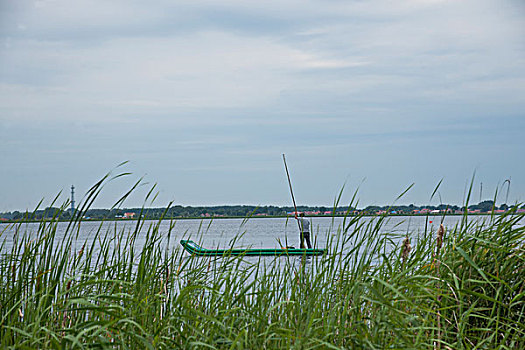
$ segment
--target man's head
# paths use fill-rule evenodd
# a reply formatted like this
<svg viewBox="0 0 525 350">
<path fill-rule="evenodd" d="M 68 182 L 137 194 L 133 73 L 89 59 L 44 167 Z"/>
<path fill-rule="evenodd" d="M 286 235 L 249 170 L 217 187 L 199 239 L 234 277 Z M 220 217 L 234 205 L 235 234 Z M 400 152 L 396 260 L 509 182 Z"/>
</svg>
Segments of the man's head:
<svg viewBox="0 0 525 350">
<path fill-rule="evenodd" d="M 302 217 L 306 216 L 305 215 L 304 212 L 300 213 L 301 218 Z"/>
</svg>

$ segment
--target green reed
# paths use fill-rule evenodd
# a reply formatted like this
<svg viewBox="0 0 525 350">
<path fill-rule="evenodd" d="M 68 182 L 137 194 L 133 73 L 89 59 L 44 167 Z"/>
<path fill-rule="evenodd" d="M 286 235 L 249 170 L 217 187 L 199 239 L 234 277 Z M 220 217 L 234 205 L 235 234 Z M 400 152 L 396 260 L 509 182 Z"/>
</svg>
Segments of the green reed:
<svg viewBox="0 0 525 350">
<path fill-rule="evenodd" d="M 139 218 L 134 228 L 103 230 L 102 222 L 93 238 L 79 243 L 78 236 L 82 223 L 82 214 L 100 192 L 103 181 L 91 188 L 83 206 L 70 223 L 62 240 L 56 238 L 59 214 L 50 222 L 42 222 L 33 233 L 22 223 L 16 224 L 13 250 L 5 251 L 6 236 L 1 246 L 0 267 L 0 348 L 142 348 L 277 349 L 341 349 L 356 348 L 451 349 L 492 348 L 513 349 L 525 347 L 525 262 L 524 227 L 517 224 L 524 216 L 513 212 L 488 217 L 481 223 L 465 216 L 460 224 L 436 231 L 432 229 L 395 238 L 382 232 L 387 216 L 373 218 L 346 217 L 342 225 L 329 232 L 329 254 L 316 258 L 249 259 L 241 257 L 191 257 L 172 242 L 173 222 L 167 232 L 160 232 L 160 221 L 149 223 Z"/>
</svg>

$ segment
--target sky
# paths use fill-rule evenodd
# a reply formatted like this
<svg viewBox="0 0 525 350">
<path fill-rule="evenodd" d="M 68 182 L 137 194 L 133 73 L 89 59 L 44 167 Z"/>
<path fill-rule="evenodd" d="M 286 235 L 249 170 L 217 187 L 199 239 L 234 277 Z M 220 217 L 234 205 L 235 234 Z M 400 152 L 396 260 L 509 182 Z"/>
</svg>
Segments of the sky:
<svg viewBox="0 0 525 350">
<path fill-rule="evenodd" d="M 142 182 L 122 206 L 126 207 L 180 205 L 292 205 L 282 157 L 285 153 L 297 205 L 332 205 L 342 189 L 341 205 L 348 204 L 356 190 L 360 208 L 368 205 L 464 203 L 466 192 L 472 182 L 472 202 L 496 198 L 497 203 L 525 202 L 525 2 L 516 0 L 297 1 L 105 0 L 48 1 L 0 0 L 0 211 L 33 210 L 42 199 L 45 207 L 59 194 L 59 203 L 68 200 L 71 184 L 75 185 L 77 202 L 104 174 L 130 174 L 108 182 L 93 206 L 99 208 L 111 207 L 137 180 Z M 144 200 L 154 185 L 155 201 Z M 397 199 L 412 184 L 409 192 Z"/>
</svg>

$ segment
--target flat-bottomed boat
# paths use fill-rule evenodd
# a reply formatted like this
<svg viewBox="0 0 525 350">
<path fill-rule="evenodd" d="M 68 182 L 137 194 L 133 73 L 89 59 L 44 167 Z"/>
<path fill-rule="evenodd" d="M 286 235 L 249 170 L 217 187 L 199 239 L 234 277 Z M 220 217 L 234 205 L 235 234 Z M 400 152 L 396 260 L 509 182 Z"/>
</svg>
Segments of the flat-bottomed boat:
<svg viewBox="0 0 525 350">
<path fill-rule="evenodd" d="M 234 248 L 226 249 L 207 249 L 202 247 L 190 240 L 181 240 L 180 243 L 187 252 L 196 256 L 233 256 L 237 255 L 250 256 L 316 256 L 326 254 L 326 249 L 318 249 L 286 248 L 266 248 L 258 249 L 244 248 L 232 249 Z"/>
</svg>

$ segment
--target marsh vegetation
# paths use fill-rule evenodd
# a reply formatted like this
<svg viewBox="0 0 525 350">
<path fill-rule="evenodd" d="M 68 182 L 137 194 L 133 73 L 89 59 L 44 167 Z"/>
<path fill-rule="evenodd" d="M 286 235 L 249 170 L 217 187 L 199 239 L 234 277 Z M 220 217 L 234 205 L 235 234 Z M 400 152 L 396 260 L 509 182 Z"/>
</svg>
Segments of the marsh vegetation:
<svg viewBox="0 0 525 350">
<path fill-rule="evenodd" d="M 144 234 L 144 221 L 138 219 L 134 230 L 100 229 L 92 240 L 78 243 L 78 231 L 82 223 L 82 215 L 100 190 L 96 185 L 88 195 L 85 204 L 71 221 L 64 237 L 56 238 L 57 221 L 43 221 L 34 232 L 19 224 L 11 251 L 5 248 L 5 235 L 0 250 L 0 347 L 5 348 L 142 348 L 279 349 L 341 349 L 354 348 L 375 349 L 392 348 L 432 349 L 491 348 L 512 349 L 525 348 L 525 255 L 523 215 L 510 211 L 502 215 L 493 215 L 483 222 L 469 221 L 467 216 L 452 227 L 431 227 L 418 235 L 395 241 L 381 230 L 388 216 L 379 216 L 371 220 L 356 216 L 348 217 L 331 237 L 329 255 L 313 258 L 280 257 L 272 261 L 241 257 L 192 257 L 170 242 L 172 229 L 160 230 L 160 222 L 149 222 Z M 136 244 L 140 232 L 142 244 Z"/>
</svg>

